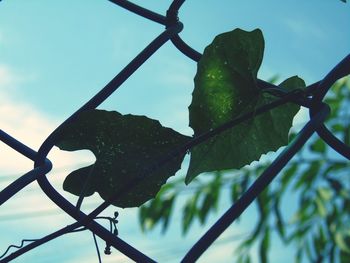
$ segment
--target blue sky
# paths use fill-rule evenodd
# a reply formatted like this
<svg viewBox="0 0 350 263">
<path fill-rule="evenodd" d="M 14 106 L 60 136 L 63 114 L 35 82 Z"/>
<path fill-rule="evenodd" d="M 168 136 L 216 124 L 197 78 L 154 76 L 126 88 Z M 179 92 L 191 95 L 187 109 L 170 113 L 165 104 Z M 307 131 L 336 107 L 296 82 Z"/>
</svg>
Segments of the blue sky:
<svg viewBox="0 0 350 263">
<path fill-rule="evenodd" d="M 162 26 L 146 20 L 126 11 L 107 1 L 85 1 L 3 0 L 0 4 L 0 128 L 36 149 L 53 129 L 106 84 L 139 52 L 163 30 Z M 350 5 L 337 0 L 281 1 L 233 0 L 204 0 L 186 2 L 180 12 L 180 18 L 185 26 L 181 35 L 186 42 L 200 52 L 209 44 L 216 35 L 238 27 L 247 30 L 261 28 L 265 37 L 265 54 L 259 77 L 265 80 L 277 74 L 282 78 L 298 74 L 309 84 L 320 79 L 338 62 L 349 53 L 350 41 L 349 31 L 350 19 Z M 127 113 L 143 115 L 160 120 L 162 124 L 192 136 L 192 131 L 188 126 L 188 115 L 187 108 L 191 101 L 196 64 L 175 49 L 171 43 L 167 43 L 110 97 L 100 108 Z M 47 200 L 35 183 L 0 208 L 0 252 L 12 243 L 18 243 L 23 238 L 41 237 L 72 221 Z M 176 262 L 205 229 L 196 225 L 190 235 L 182 240 L 179 229 L 180 215 L 174 216 L 174 226 L 164 238 L 156 231 L 143 236 L 138 228 L 135 208 L 123 212 L 120 219 L 120 235 L 146 253 L 164 262 Z M 67 235 L 29 253 L 14 262 L 45 262 L 49 258 L 51 262 L 97 262 L 90 233 Z M 55 148 L 49 153 L 55 168 L 49 175 L 57 189 L 68 198 L 73 198 L 60 189 L 65 175 L 79 164 L 93 162 L 93 156 L 86 152 L 71 153 L 61 152 Z M 32 167 L 32 163 L 0 143 L 0 189 Z M 211 262 L 222 251 L 226 251 L 221 262 L 227 262 L 236 245 L 228 243 L 222 243 L 203 256 L 202 262 Z M 157 0 L 139 1 L 135 2 L 163 14 L 171 1 Z M 247 223 L 239 228 L 232 227 L 226 236 L 249 231 L 249 216 L 254 217 L 253 207 L 247 214 Z M 98 196 L 86 201 L 86 210 L 99 202 Z M 276 243 L 272 262 L 278 262 L 280 245 Z M 115 262 L 120 256 L 115 251 L 112 256 L 105 258 L 104 262 Z M 229 204 L 223 199 L 219 211 L 225 211 Z M 105 214 L 110 214 L 115 210 L 111 208 Z M 159 249 L 159 243 L 164 247 L 164 251 Z"/>
</svg>

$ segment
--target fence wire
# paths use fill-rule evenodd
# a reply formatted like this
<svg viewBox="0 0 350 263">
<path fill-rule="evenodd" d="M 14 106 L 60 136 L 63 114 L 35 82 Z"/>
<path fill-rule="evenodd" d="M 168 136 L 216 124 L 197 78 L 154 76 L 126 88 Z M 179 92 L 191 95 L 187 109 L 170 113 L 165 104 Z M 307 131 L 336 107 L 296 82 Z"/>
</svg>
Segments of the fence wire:
<svg viewBox="0 0 350 263">
<path fill-rule="evenodd" d="M 280 98 L 273 102 L 259 108 L 254 111 L 243 115 L 215 129 L 194 138 L 188 143 L 170 153 L 147 170 L 146 174 L 142 174 L 132 181 L 111 199 L 104 202 L 87 215 L 79 210 L 56 191 L 45 176 L 52 169 L 52 163 L 46 157 L 58 139 L 58 131 L 67 124 L 75 120 L 81 112 L 96 108 L 114 92 L 146 61 L 164 44 L 169 41 L 183 54 L 196 62 L 200 60 L 201 54 L 181 39 L 179 34 L 184 27 L 178 17 L 178 13 L 185 0 L 174 0 L 170 5 L 165 16 L 144 8 L 125 0 L 108 0 L 127 10 L 154 22 L 165 26 L 165 30 L 157 37 L 141 52 L 114 78 L 92 98 L 54 130 L 42 144 L 37 152 L 20 142 L 4 131 L 0 129 L 0 140 L 34 162 L 34 168 L 10 184 L 0 192 L 0 206 L 33 181 L 37 181 L 45 194 L 60 208 L 77 221 L 40 239 L 32 240 L 23 240 L 20 246 L 15 246 L 19 249 L 1 260 L 1 262 L 7 262 L 14 259 L 32 249 L 62 235 L 88 229 L 119 251 L 131 259 L 138 262 L 156 262 L 95 221 L 99 214 L 110 205 L 112 201 L 142 181 L 146 175 L 158 169 L 178 155 L 250 118 L 263 113 L 288 102 L 296 103 L 309 109 L 310 119 L 296 137 L 260 176 L 256 180 L 250 187 L 194 245 L 183 258 L 181 262 L 195 262 L 211 245 L 245 210 L 255 199 L 272 181 L 289 161 L 302 147 L 315 132 L 331 147 L 346 158 L 350 160 L 350 148 L 333 135 L 324 124 L 326 118 L 330 110 L 328 106 L 322 102 L 330 87 L 339 79 L 350 74 L 350 54 L 337 65 L 321 80 L 307 87 L 307 97 L 301 97 L 299 93 L 277 94 Z M 262 80 L 258 80 L 258 86 L 263 89 L 277 87 Z M 25 245 L 26 241 L 32 242 Z"/>
</svg>

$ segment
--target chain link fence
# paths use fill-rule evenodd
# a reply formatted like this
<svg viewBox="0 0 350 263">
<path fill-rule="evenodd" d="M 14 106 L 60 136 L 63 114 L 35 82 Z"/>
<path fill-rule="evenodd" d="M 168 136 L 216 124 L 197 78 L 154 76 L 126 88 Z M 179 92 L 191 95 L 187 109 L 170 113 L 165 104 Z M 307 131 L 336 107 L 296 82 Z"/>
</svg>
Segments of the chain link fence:
<svg viewBox="0 0 350 263">
<path fill-rule="evenodd" d="M 57 141 L 58 137 L 58 131 L 63 127 L 74 120 L 81 112 L 96 108 L 114 92 L 146 61 L 163 45 L 170 41 L 182 53 L 198 63 L 202 55 L 181 39 L 179 33 L 184 27 L 178 17 L 178 11 L 186 0 L 174 0 L 169 7 L 165 16 L 146 9 L 125 0 L 109 0 L 112 2 L 144 18 L 165 26 L 165 30 L 160 34 L 140 53 L 113 79 L 93 97 L 52 132 L 42 144 L 37 152 L 20 142 L 4 131 L 0 130 L 0 140 L 19 153 L 33 161 L 35 168 L 25 174 L 2 190 L 0 194 L 0 206 L 33 181 L 37 181 L 45 194 L 58 206 L 77 221 L 38 240 L 22 240 L 21 246 L 12 246 L 19 249 L 7 256 L 3 256 L 0 262 L 8 262 L 32 249 L 64 234 L 88 229 L 129 258 L 138 262 L 155 262 L 155 261 L 118 237 L 113 231 L 108 230 L 94 221 L 102 211 L 110 205 L 111 200 L 106 201 L 96 208 L 90 214 L 85 214 L 70 203 L 53 188 L 46 176 L 52 167 L 51 161 L 46 157 Z M 324 124 L 330 108 L 322 102 L 330 87 L 339 79 L 350 74 L 350 55 L 348 55 L 321 80 L 307 87 L 306 97 L 301 97 L 298 93 L 276 94 L 280 97 L 274 102 L 259 108 L 200 136 L 194 138 L 188 143 L 159 161 L 156 166 L 161 167 L 177 154 L 185 152 L 197 145 L 228 129 L 248 119 L 286 103 L 290 102 L 309 108 L 310 119 L 296 137 L 272 163 L 256 180 L 249 188 L 217 221 L 193 246 L 183 258 L 181 262 L 195 262 L 211 245 L 245 210 L 255 199 L 272 181 L 289 161 L 316 132 L 326 143 L 345 158 L 350 159 L 350 148 L 332 134 Z M 275 86 L 259 79 L 258 84 L 260 88 L 275 88 Z M 134 180 L 120 192 L 124 192 L 139 182 Z M 115 222 L 116 218 L 107 218 L 111 223 Z"/>
</svg>

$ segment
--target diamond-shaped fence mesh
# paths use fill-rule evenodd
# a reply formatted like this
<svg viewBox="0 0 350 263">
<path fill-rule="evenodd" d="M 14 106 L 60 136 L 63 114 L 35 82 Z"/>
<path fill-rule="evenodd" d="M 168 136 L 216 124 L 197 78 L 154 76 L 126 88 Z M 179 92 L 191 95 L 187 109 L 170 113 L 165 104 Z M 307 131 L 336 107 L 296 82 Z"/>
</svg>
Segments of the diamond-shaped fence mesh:
<svg viewBox="0 0 350 263">
<path fill-rule="evenodd" d="M 113 79 L 93 97 L 52 132 L 42 144 L 38 151 L 34 151 L 5 132 L 0 129 L 0 137 L 1 141 L 34 162 L 35 168 L 25 174 L 2 190 L 0 194 L 0 206 L 33 181 L 37 181 L 43 191 L 53 202 L 76 220 L 76 222 L 38 240 L 22 240 L 22 243 L 15 252 L 1 259 L 1 262 L 7 262 L 42 244 L 67 233 L 88 229 L 131 259 L 140 262 L 154 262 L 154 260 L 145 255 L 136 248 L 120 239 L 113 231 L 108 230 L 94 221 L 103 210 L 109 206 L 113 198 L 103 203 L 89 214 L 85 214 L 70 203 L 53 188 L 46 176 L 53 166 L 46 157 L 57 141 L 58 130 L 72 121 L 82 112 L 91 109 L 95 109 L 123 84 L 134 72 L 164 44 L 170 41 L 181 52 L 196 62 L 200 60 L 201 54 L 193 49 L 179 37 L 179 32 L 184 28 L 178 17 L 178 12 L 185 0 L 173 0 L 165 16 L 156 13 L 124 0 L 109 0 L 112 2 L 140 16 L 165 26 L 165 30 L 158 36 L 140 53 Z M 322 102 L 327 92 L 336 81 L 350 73 L 350 56 L 348 56 L 333 68 L 325 78 L 307 87 L 307 96 L 302 97 L 297 93 L 279 94 L 279 99 L 270 104 L 261 107 L 250 113 L 246 114 L 200 136 L 194 138 L 187 144 L 178 149 L 162 160 L 157 163 L 157 167 L 164 165 L 175 155 L 184 152 L 218 134 L 248 119 L 286 103 L 291 102 L 309 108 L 310 120 L 301 130 L 296 137 L 260 176 L 256 180 L 250 187 L 217 221 L 193 246 L 183 258 L 182 262 L 192 262 L 199 258 L 206 250 L 243 212 L 270 183 L 290 160 L 310 138 L 312 134 L 317 133 L 331 148 L 350 160 L 350 148 L 333 135 L 323 123 L 329 112 L 329 107 Z M 127 185 L 121 192 L 126 191 L 143 179 L 138 178 Z M 259 80 L 258 85 L 262 88 L 274 88 L 274 85 Z M 122 193 L 116 193 L 115 197 Z"/>
</svg>

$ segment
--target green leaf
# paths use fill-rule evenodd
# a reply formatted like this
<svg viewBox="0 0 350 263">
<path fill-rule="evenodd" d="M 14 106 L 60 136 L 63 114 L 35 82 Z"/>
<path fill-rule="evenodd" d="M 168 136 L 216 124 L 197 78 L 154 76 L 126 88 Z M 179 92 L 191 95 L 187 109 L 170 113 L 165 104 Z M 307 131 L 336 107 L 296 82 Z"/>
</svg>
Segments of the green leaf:
<svg viewBox="0 0 350 263">
<path fill-rule="evenodd" d="M 214 198 L 210 193 L 209 191 L 205 196 L 202 203 L 201 207 L 202 208 L 198 210 L 198 214 L 201 224 L 204 224 L 208 215 L 208 214 L 210 210 L 213 206 L 213 203 L 216 201 L 212 198 Z"/>
<path fill-rule="evenodd" d="M 334 132 L 343 132 L 344 130 L 344 126 L 342 124 L 336 123 L 331 125 L 331 130 Z"/>
<path fill-rule="evenodd" d="M 327 168 L 324 172 L 324 173 L 327 177 L 332 171 L 333 173 L 338 172 L 345 168 L 346 169 L 350 168 L 349 167 L 349 163 L 348 162 L 340 161 L 338 162 L 332 162 Z"/>
<path fill-rule="evenodd" d="M 350 236 L 348 236 L 341 232 L 336 232 L 334 237 L 335 241 L 335 242 L 339 248 L 341 250 L 346 253 L 350 254 Z"/>
<path fill-rule="evenodd" d="M 248 254 L 241 254 L 237 259 L 237 263 L 249 263 L 251 262 L 250 257 L 250 255 Z"/>
<path fill-rule="evenodd" d="M 323 140 L 319 138 L 320 139 L 315 140 L 315 142 L 314 142 L 310 145 L 310 149 L 315 152 L 320 153 L 324 153 L 326 149 L 326 145 Z"/>
<path fill-rule="evenodd" d="M 316 252 L 317 258 L 320 258 L 324 256 L 322 255 L 325 249 L 326 242 L 326 238 L 323 227 L 319 225 L 317 230 L 319 231 L 313 236 L 313 241 L 314 251 Z M 318 262 L 322 262 L 321 260 Z"/>
<path fill-rule="evenodd" d="M 249 33 L 240 29 L 234 30 L 217 36 L 212 43 L 205 50 L 201 59 L 198 64 L 197 73 L 195 77 L 195 87 L 193 92 L 192 102 L 189 108 L 190 125 L 193 129 L 196 136 L 212 130 L 244 113 L 253 111 L 258 107 L 271 102 L 276 99 L 271 95 L 261 91 L 257 86 L 257 73 L 262 61 L 264 46 L 264 41 L 261 31 L 257 29 Z M 195 147 L 191 151 L 191 156 L 189 168 L 186 178 L 187 184 L 200 173 L 229 169 L 239 169 L 257 159 L 263 154 L 275 150 L 284 145 L 288 144 L 288 133 L 292 123 L 292 119 L 300 107 L 289 103 L 275 109 L 260 115 L 220 134 Z M 305 87 L 305 83 L 297 77 L 292 77 L 279 86 L 288 90 Z"/>
<path fill-rule="evenodd" d="M 62 150 L 72 151 L 84 149 L 92 150 L 97 160 L 94 165 L 76 170 L 67 176 L 64 183 L 64 189 L 75 195 L 89 196 L 94 192 L 98 192 L 103 199 L 107 200 L 119 192 L 135 180 L 140 180 L 138 184 L 133 184 L 131 188 L 121 194 L 118 199 L 113 201 L 113 205 L 121 207 L 132 207 L 139 206 L 148 200 L 154 197 L 166 180 L 180 169 L 184 154 L 174 158 L 156 171 L 152 172 L 152 167 L 162 158 L 175 149 L 188 141 L 189 137 L 180 134 L 169 128 L 162 127 L 160 123 L 144 116 L 122 115 L 117 112 L 110 112 L 102 110 L 92 110 L 81 113 L 75 121 L 70 123 L 60 131 L 60 140 L 56 145 Z"/>
<path fill-rule="evenodd" d="M 173 191 L 174 186 L 180 181 L 173 182 L 163 185 L 161 189 L 157 194 L 156 197 L 140 207 L 139 212 L 139 220 L 142 230 L 143 231 L 152 230 L 157 224 L 162 223 L 162 234 L 167 230 L 176 197 L 176 192 Z"/>
<path fill-rule="evenodd" d="M 201 192 L 197 192 L 192 198 L 188 200 L 183 209 L 182 231 L 183 234 L 186 234 L 189 229 L 189 228 L 198 212 L 197 203 L 200 193 Z"/>
<path fill-rule="evenodd" d="M 266 188 L 257 198 L 256 200 L 260 218 L 265 222 L 267 221 L 266 219 L 269 215 L 270 207 L 272 200 L 270 197 L 269 188 Z"/>
<path fill-rule="evenodd" d="M 303 223 L 309 220 L 314 215 L 315 211 L 312 209 L 314 204 L 312 199 L 306 199 L 304 200 L 299 200 L 302 202 L 300 202 L 298 210 L 295 212 L 291 220 L 291 223 L 294 224 L 298 224 Z M 299 229 L 301 228 L 300 226 Z"/>
<path fill-rule="evenodd" d="M 289 182 L 291 181 L 292 177 L 296 175 L 298 169 L 298 165 L 297 163 L 293 163 L 284 170 L 283 171 L 280 178 L 281 186 L 280 192 L 283 193 L 288 186 Z"/>
<path fill-rule="evenodd" d="M 164 234 L 167 229 L 169 224 L 171 214 L 173 210 L 173 206 L 175 199 L 176 195 L 174 194 L 172 194 L 164 200 L 161 204 L 161 209 L 160 214 L 163 220 L 162 231 Z"/>
<path fill-rule="evenodd" d="M 210 211 L 211 210 L 216 208 L 217 206 L 218 201 L 220 192 L 221 182 L 221 175 L 219 174 L 215 176 L 213 181 L 208 185 L 204 191 L 204 197 L 200 208 L 198 211 L 198 216 L 200 220 L 201 223 L 204 224 Z"/>
<path fill-rule="evenodd" d="M 93 171 L 94 165 L 89 165 L 91 166 L 84 167 L 71 172 L 69 176 L 67 176 L 63 184 L 63 189 L 71 193 L 75 192 L 78 188 L 81 192 L 83 189 L 84 183 L 82 183 L 86 181 L 87 174 L 88 175 Z M 84 196 L 89 196 L 93 195 L 96 190 L 96 186 L 92 184 L 89 184 L 85 187 L 84 192 Z M 79 195 L 78 192 L 77 195 Z"/>
<path fill-rule="evenodd" d="M 285 225 L 280 209 L 280 202 L 279 198 L 274 197 L 276 198 L 275 199 L 273 207 L 274 212 L 276 220 L 276 223 L 277 231 L 281 239 L 285 242 L 286 242 L 285 229 Z"/>
<path fill-rule="evenodd" d="M 344 252 L 342 249 L 340 252 L 340 261 L 338 262 L 343 263 L 349 263 L 350 261 L 350 253 Z"/>
<path fill-rule="evenodd" d="M 316 161 L 311 162 L 309 166 L 301 175 L 295 183 L 293 190 L 296 190 L 302 187 L 302 188 L 307 189 L 312 183 L 315 179 L 318 174 L 321 165 L 320 160 L 316 160 Z"/>
<path fill-rule="evenodd" d="M 240 183 L 241 182 L 233 182 L 231 186 L 231 200 L 234 204 L 236 202 L 241 195 L 243 191 L 242 192 L 242 187 Z"/>
<path fill-rule="evenodd" d="M 301 263 L 302 258 L 304 251 L 303 247 L 302 246 L 298 246 L 296 253 L 295 260 L 294 258 L 294 263 Z"/>
<path fill-rule="evenodd" d="M 316 196 L 315 199 L 315 203 L 318 213 L 321 217 L 326 217 L 327 213 L 327 210 L 325 205 L 322 199 L 318 196 Z"/>
<path fill-rule="evenodd" d="M 267 227 L 266 226 L 262 240 L 260 244 L 259 250 L 260 262 L 263 263 L 267 263 L 268 261 L 268 252 L 270 244 L 270 229 Z"/>
<path fill-rule="evenodd" d="M 317 193 L 320 198 L 324 201 L 326 202 L 330 200 L 332 197 L 333 196 L 332 191 L 331 189 L 324 187 L 320 187 L 317 189 Z"/>
</svg>

